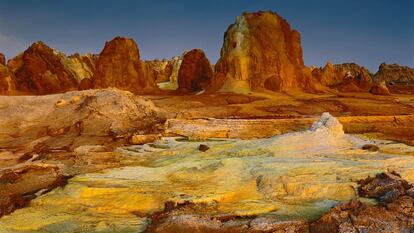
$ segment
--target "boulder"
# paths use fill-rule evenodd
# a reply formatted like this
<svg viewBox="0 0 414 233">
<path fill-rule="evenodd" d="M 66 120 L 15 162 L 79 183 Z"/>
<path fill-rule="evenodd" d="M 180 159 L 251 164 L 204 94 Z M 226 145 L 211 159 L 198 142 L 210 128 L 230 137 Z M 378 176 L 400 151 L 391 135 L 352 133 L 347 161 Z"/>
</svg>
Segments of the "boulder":
<svg viewBox="0 0 414 233">
<path fill-rule="evenodd" d="M 178 73 L 178 87 L 180 91 L 185 92 L 198 92 L 203 90 L 207 88 L 210 83 L 213 76 L 213 70 L 211 66 L 209 61 L 201 49 L 193 49 L 184 55 L 183 60 Z"/>
<path fill-rule="evenodd" d="M 151 93 L 158 89 L 153 79 L 148 77 L 146 68 L 145 70 L 145 63 L 141 62 L 138 47 L 134 40 L 129 38 L 117 37 L 106 43 L 104 48 L 96 61 L 95 72 L 92 79 L 94 83 L 94 88 L 100 88 L 115 87 L 124 90 L 130 91 L 136 94 Z"/>
<path fill-rule="evenodd" d="M 265 90 L 280 91 L 297 90 L 301 90 L 309 92 L 319 92 L 325 90 L 319 82 L 313 79 L 310 70 L 306 68 L 303 61 L 300 35 L 298 31 L 292 29 L 286 20 L 275 13 L 267 11 L 261 11 L 254 13 L 245 13 L 237 18 L 235 23 L 230 25 L 224 36 L 224 42 L 221 51 L 220 58 L 215 66 L 215 75 L 209 90 L 217 90 L 235 92 L 245 92 Z"/>
</svg>

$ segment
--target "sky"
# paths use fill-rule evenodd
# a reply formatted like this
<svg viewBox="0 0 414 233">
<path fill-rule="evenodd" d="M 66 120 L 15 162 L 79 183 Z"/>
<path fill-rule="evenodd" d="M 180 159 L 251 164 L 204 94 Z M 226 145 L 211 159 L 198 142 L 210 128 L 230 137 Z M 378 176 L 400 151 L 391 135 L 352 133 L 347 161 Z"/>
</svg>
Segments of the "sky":
<svg viewBox="0 0 414 233">
<path fill-rule="evenodd" d="M 288 21 L 291 26 L 301 33 L 305 65 L 324 66 L 328 60 L 334 63 L 354 62 L 364 66 L 376 73 L 380 62 L 395 63 L 414 67 L 414 1 L 408 0 L 279 0 L 150 0 L 0 0 L 0 51 L 9 59 L 23 51 L 34 42 L 39 40 L 67 54 L 80 53 L 98 53 L 103 49 L 104 43 L 119 35 L 133 38 L 137 42 L 142 59 L 169 58 L 181 54 L 185 49 L 202 48 L 212 63 L 216 62 L 219 57 L 224 33 L 229 25 L 234 22 L 237 15 L 260 10 L 273 10 Z"/>
</svg>

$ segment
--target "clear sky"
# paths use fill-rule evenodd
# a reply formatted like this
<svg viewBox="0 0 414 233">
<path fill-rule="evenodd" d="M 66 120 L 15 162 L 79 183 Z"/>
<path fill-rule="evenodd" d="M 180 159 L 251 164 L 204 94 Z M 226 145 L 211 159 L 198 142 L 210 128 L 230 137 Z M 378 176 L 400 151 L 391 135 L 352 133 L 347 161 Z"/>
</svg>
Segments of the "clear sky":
<svg viewBox="0 0 414 233">
<path fill-rule="evenodd" d="M 335 63 L 354 62 L 365 66 L 375 73 L 379 64 L 383 62 L 414 66 L 414 1 L 408 0 L 275 0 L 158 0 L 0 0 L 0 51 L 10 58 L 27 48 L 31 43 L 40 40 L 68 54 L 77 53 L 99 53 L 107 41 L 118 35 L 132 37 L 138 44 L 142 59 L 167 58 L 181 54 L 185 49 L 200 48 L 204 50 L 212 63 L 217 61 L 223 39 L 223 35 L 229 24 L 233 23 L 236 16 L 245 11 L 272 10 L 288 20 L 292 27 L 301 33 L 305 64 L 322 66 L 329 60 Z"/>
</svg>

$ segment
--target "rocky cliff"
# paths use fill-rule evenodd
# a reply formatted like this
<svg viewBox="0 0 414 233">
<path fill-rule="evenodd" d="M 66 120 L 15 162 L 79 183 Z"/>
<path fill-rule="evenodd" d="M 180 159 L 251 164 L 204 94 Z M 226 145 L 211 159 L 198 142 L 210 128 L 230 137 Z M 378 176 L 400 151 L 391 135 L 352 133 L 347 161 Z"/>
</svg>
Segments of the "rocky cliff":
<svg viewBox="0 0 414 233">
<path fill-rule="evenodd" d="M 64 92 L 69 90 L 73 90 L 77 88 L 77 83 L 76 78 L 61 62 L 63 55 L 57 51 L 52 49 L 42 42 L 39 41 L 33 44 L 25 51 L 23 53 L 12 59 L 8 63 L 9 68 L 15 75 L 16 88 L 22 91 L 37 94 L 46 94 Z"/>
<path fill-rule="evenodd" d="M 181 92 L 196 92 L 200 91 L 205 90 L 210 83 L 213 76 L 213 70 L 211 65 L 204 53 L 201 49 L 193 49 L 184 55 L 183 60 L 178 73 L 178 87 Z"/>
<path fill-rule="evenodd" d="M 324 85 L 330 88 L 336 89 L 343 92 L 357 92 L 368 91 L 372 87 L 373 83 L 372 76 L 370 72 L 365 68 L 358 65 L 354 63 L 349 63 L 337 64 L 335 65 L 330 62 L 328 62 L 325 67 L 321 68 L 316 68 L 312 70 L 312 75 Z"/>
<path fill-rule="evenodd" d="M 292 29 L 286 20 L 272 12 L 261 12 L 254 13 L 245 13 L 237 18 L 235 23 L 230 25 L 224 36 L 224 41 L 220 58 L 215 67 L 216 74 L 210 89 L 215 90 L 242 92 L 248 92 L 254 90 L 262 90 L 266 89 L 274 91 L 285 91 L 293 89 L 298 89 L 311 92 L 316 92 L 324 89 L 317 81 L 313 80 L 309 69 L 306 68 L 303 61 L 300 35 L 297 31 Z"/>
<path fill-rule="evenodd" d="M 9 71 L 8 67 L 3 64 L 0 64 L 0 95 L 8 95 L 13 94 L 16 88 L 15 82 L 15 78 L 13 73 Z"/>
<path fill-rule="evenodd" d="M 148 93 L 153 93 L 158 89 L 153 79 L 147 77 L 147 70 L 145 67 L 145 63 L 141 61 L 139 52 L 136 42 L 129 38 L 117 37 L 106 43 L 104 48 L 96 61 L 95 70 L 96 70 L 92 78 L 95 88 L 100 88 L 115 87 L 123 90 L 127 90 L 137 94 Z"/>
<path fill-rule="evenodd" d="M 373 76 L 374 80 L 378 83 L 383 83 L 383 86 L 387 87 L 391 93 L 414 94 L 414 69 L 407 66 L 401 66 L 397 64 L 388 64 L 382 63 L 379 67 L 378 72 Z"/>
<path fill-rule="evenodd" d="M 0 65 L 6 65 L 6 59 L 4 55 L 5 54 L 0 53 Z"/>
<path fill-rule="evenodd" d="M 374 75 L 375 80 L 380 81 L 384 81 L 388 84 L 403 84 L 414 83 L 414 69 L 407 66 L 401 66 L 397 64 L 388 64 L 382 63 L 379 67 L 379 68 L 378 72 Z"/>
<path fill-rule="evenodd" d="M 13 73 L 15 77 L 12 78 L 16 84 L 16 88 L 19 92 L 34 94 L 48 94 L 64 92 L 72 90 L 77 90 L 81 81 L 86 78 L 90 79 L 94 71 L 94 59 L 92 55 L 86 55 L 84 56 L 77 54 L 68 57 L 64 54 L 56 50 L 51 48 L 44 43 L 40 41 L 33 44 L 25 51 L 8 62 L 8 67 L 11 73 Z"/>
</svg>

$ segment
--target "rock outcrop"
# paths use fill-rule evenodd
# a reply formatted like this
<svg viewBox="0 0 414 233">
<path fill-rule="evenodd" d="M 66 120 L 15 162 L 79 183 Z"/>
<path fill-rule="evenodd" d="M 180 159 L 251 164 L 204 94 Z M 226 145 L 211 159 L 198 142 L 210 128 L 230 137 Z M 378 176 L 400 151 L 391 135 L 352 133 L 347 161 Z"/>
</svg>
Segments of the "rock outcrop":
<svg viewBox="0 0 414 233">
<path fill-rule="evenodd" d="M 165 82 L 169 81 L 169 78 L 171 74 L 172 68 L 171 64 L 170 66 L 170 61 L 164 60 L 160 60 L 157 59 L 149 61 L 144 61 L 145 66 L 147 70 L 148 78 L 152 79 L 157 83 Z"/>
<path fill-rule="evenodd" d="M 365 92 L 369 90 L 373 85 L 372 76 L 370 72 L 365 68 L 358 65 L 354 63 L 349 63 L 339 64 L 335 65 L 330 62 L 328 62 L 325 67 L 321 68 L 316 68 L 312 70 L 312 75 L 324 85 L 330 88 L 336 89 L 342 92 Z"/>
<path fill-rule="evenodd" d="M 378 72 L 374 75 L 375 80 L 380 81 L 384 81 L 388 84 L 403 84 L 414 83 L 414 69 L 407 66 L 401 66 L 397 64 L 388 64 L 382 63 L 379 67 L 379 68 Z"/>
<path fill-rule="evenodd" d="M 386 87 L 387 86 L 391 93 L 414 94 L 414 69 L 406 66 L 402 66 L 395 64 L 388 64 L 382 63 L 379 67 L 378 72 L 374 76 L 375 82 L 380 83 L 385 82 Z"/>
<path fill-rule="evenodd" d="M 235 92 L 248 92 L 258 90 L 286 91 L 294 89 L 312 92 L 317 92 L 324 89 L 317 81 L 313 80 L 309 69 L 305 67 L 302 56 L 302 51 L 299 31 L 293 30 L 285 19 L 272 12 L 265 12 L 261 11 L 256 13 L 245 13 L 237 18 L 235 23 L 229 27 L 224 36 L 224 42 L 219 60 L 215 66 L 215 75 L 210 90 L 217 90 Z"/>
<path fill-rule="evenodd" d="M 94 59 L 93 55 L 86 55 L 84 56 L 77 54 L 68 57 L 64 54 L 54 49 L 53 49 L 40 41 L 31 45 L 26 51 L 9 61 L 8 64 L 9 69 L 15 76 L 16 89 L 21 92 L 32 94 L 48 94 L 59 93 L 77 89 L 82 80 L 86 78 L 91 78 L 94 71 Z"/>
<path fill-rule="evenodd" d="M 9 71 L 8 67 L 2 64 L 0 64 L 0 95 L 8 95 L 13 94 L 16 88 L 15 82 L 15 78 L 13 73 Z"/>
<path fill-rule="evenodd" d="M 151 221 L 147 228 L 147 232 L 253 232 L 257 233 L 276 232 L 319 233 L 327 233 L 336 232 L 340 233 L 363 232 L 371 233 L 402 232 L 411 232 L 414 228 L 414 188 L 404 180 L 397 173 L 382 173 L 373 178 L 369 178 L 359 181 L 359 193 L 360 197 L 374 198 L 380 203 L 377 205 L 367 204 L 355 199 L 347 203 L 336 206 L 317 220 L 312 222 L 297 220 L 288 221 L 274 217 L 253 217 L 237 218 L 240 216 L 225 214 L 210 214 L 206 213 L 213 206 L 206 204 L 195 204 L 190 202 L 179 204 L 172 202 L 167 202 L 163 211 L 154 213 L 151 217 Z"/>
<path fill-rule="evenodd" d="M 383 173 L 377 175 L 373 178 L 369 178 L 359 181 L 360 186 L 358 190 L 361 197 L 374 198 L 378 201 L 378 205 L 375 206 L 356 200 L 335 207 L 310 226 L 310 232 L 337 232 L 341 233 L 354 232 L 380 233 L 391 232 L 411 232 L 414 228 L 414 188 L 404 180 L 397 173 Z"/>
<path fill-rule="evenodd" d="M 123 90 L 127 90 L 137 94 L 152 93 L 158 89 L 153 79 L 147 77 L 145 65 L 140 59 L 139 51 L 137 45 L 134 40 L 127 38 L 117 37 L 106 43 L 96 62 L 94 75 L 92 79 L 94 83 L 94 88 L 100 88 L 115 87 Z"/>
<path fill-rule="evenodd" d="M 389 95 L 391 94 L 384 80 L 379 83 L 377 83 L 373 85 L 369 91 L 370 91 L 370 93 L 377 95 Z"/>
<path fill-rule="evenodd" d="M 6 65 L 6 59 L 4 55 L 5 54 L 0 53 L 0 65 Z"/>
<path fill-rule="evenodd" d="M 200 91 L 205 90 L 210 83 L 213 76 L 213 70 L 209 61 L 201 49 L 193 49 L 184 55 L 183 60 L 178 73 L 178 87 L 181 92 L 196 92 Z"/>
<path fill-rule="evenodd" d="M 150 233 L 173 232 L 192 232 L 215 233 L 241 232 L 252 233 L 277 232 L 289 232 L 308 233 L 308 224 L 304 221 L 284 221 L 269 217 L 247 218 L 238 218 L 238 216 L 228 215 L 213 215 L 203 214 L 204 210 L 209 208 L 208 205 L 188 203 L 178 204 L 171 202 L 167 202 L 163 211 L 154 213 L 151 218 L 151 222 L 145 231 Z"/>
<path fill-rule="evenodd" d="M 187 52 L 186 50 L 181 56 L 175 56 L 168 61 L 163 71 L 161 72 L 165 75 L 161 75 L 161 77 L 157 77 L 156 81 L 158 86 L 160 89 L 171 90 L 177 90 L 178 88 L 178 75 L 183 59 L 183 58 Z"/>
<path fill-rule="evenodd" d="M 63 65 L 61 61 L 64 55 L 55 50 L 52 49 L 42 42 L 39 41 L 31 45 L 26 51 L 9 61 L 8 64 L 10 71 L 14 73 L 16 78 L 15 80 L 17 89 L 26 92 L 36 94 L 47 94 L 63 92 L 77 89 L 77 82 L 75 76 Z"/>
<path fill-rule="evenodd" d="M 18 208 L 24 207 L 27 203 L 27 202 L 36 197 L 36 192 L 42 190 L 42 193 L 46 193 L 52 189 L 66 184 L 66 178 L 62 173 L 58 166 L 38 164 L 33 164 L 31 165 L 25 165 L 11 169 L 0 170 L 0 216 L 9 214 Z"/>
<path fill-rule="evenodd" d="M 129 92 L 111 89 L 93 90 L 73 92 L 62 94 L 34 97 L 32 96 L 0 96 L 0 103 L 2 110 L 0 114 L 0 147 L 6 149 L 10 147 L 17 148 L 29 146 L 30 142 L 42 139 L 42 143 L 52 148 L 64 148 L 69 151 L 85 143 L 89 145 L 98 144 L 104 142 L 128 140 L 131 135 L 136 132 L 149 133 L 156 129 L 156 124 L 161 123 L 165 120 L 162 112 L 155 107 L 151 101 L 135 96 Z M 16 155 L 23 156 L 27 151 L 21 152 L 14 150 Z"/>
</svg>

